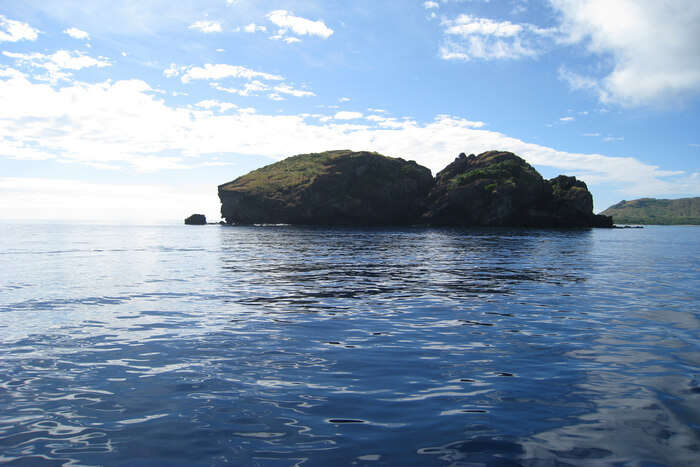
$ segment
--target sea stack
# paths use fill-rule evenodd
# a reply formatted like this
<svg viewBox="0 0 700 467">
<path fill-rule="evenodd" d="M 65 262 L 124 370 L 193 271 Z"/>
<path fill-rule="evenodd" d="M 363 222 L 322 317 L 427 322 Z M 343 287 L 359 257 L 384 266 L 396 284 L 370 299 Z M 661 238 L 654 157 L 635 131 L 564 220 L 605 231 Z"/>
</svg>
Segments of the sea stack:
<svg viewBox="0 0 700 467">
<path fill-rule="evenodd" d="M 205 215 L 201 214 L 192 214 L 192 215 L 186 218 L 184 222 L 187 225 L 206 225 L 207 221 Z"/>
</svg>

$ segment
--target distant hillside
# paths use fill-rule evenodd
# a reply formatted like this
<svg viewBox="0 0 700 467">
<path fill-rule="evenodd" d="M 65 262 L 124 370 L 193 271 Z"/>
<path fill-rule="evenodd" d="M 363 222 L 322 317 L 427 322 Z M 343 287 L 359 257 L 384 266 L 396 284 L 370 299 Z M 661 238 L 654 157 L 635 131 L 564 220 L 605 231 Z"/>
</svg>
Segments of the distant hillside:
<svg viewBox="0 0 700 467">
<path fill-rule="evenodd" d="M 602 214 L 612 217 L 615 224 L 647 224 L 668 225 L 689 224 L 700 225 L 700 197 L 669 200 L 665 199 L 644 198 L 630 201 L 622 201 L 606 209 Z"/>
</svg>

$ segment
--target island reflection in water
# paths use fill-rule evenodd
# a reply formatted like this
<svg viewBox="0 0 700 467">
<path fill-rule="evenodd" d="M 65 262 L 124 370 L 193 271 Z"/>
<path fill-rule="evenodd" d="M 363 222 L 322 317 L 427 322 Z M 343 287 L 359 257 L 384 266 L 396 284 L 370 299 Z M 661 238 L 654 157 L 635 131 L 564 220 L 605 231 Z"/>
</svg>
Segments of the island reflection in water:
<svg viewBox="0 0 700 467">
<path fill-rule="evenodd" d="M 0 460 L 28 463 L 128 464 L 217 465 L 437 464 L 637 463 L 690 464 L 698 457 L 700 412 L 698 293 L 698 228 L 650 228 L 637 231 L 595 230 L 570 231 L 423 229 L 383 230 L 301 228 L 61 226 L 50 229 L 2 225 L 9 246 L 3 255 L 1 311 Z"/>
</svg>

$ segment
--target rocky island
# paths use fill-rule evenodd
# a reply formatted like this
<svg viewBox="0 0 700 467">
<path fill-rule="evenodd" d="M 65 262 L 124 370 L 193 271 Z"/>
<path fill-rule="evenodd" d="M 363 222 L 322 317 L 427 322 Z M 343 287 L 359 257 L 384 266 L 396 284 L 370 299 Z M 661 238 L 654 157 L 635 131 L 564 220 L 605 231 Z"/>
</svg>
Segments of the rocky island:
<svg viewBox="0 0 700 467">
<path fill-rule="evenodd" d="M 201 214 L 192 214 L 184 220 L 185 225 L 206 225 L 207 223 L 205 215 Z"/>
<path fill-rule="evenodd" d="M 547 181 L 522 158 L 510 152 L 490 151 L 477 156 L 461 154 L 433 179 L 430 170 L 412 161 L 384 156 L 377 153 L 340 150 L 298 155 L 261 168 L 218 187 L 222 216 L 228 224 L 253 224 L 362 225 L 366 226 L 399 225 L 547 227 L 612 227 L 612 218 L 594 214 L 592 196 L 583 182 L 563 175 Z"/>
</svg>

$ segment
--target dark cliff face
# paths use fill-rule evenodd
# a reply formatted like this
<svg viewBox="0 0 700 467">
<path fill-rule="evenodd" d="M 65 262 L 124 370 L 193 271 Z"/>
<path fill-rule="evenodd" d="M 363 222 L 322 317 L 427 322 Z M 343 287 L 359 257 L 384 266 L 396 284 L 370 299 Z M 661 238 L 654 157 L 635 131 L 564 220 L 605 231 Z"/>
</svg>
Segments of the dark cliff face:
<svg viewBox="0 0 700 467">
<path fill-rule="evenodd" d="M 578 180 L 574 177 L 569 177 L 561 175 L 548 181 L 552 187 L 552 197 L 548 204 L 548 210 L 552 219 L 552 225 L 557 226 L 564 226 L 585 227 L 589 226 L 600 227 L 612 227 L 612 218 L 604 215 L 597 215 L 593 214 L 593 201 L 592 196 L 584 182 Z"/>
<path fill-rule="evenodd" d="M 538 225 L 533 219 L 533 211 L 546 199 L 551 196 L 551 187 L 536 170 L 519 157 L 509 152 L 489 151 L 478 156 L 462 154 L 436 176 L 436 184 L 429 196 L 429 209 L 424 216 L 426 222 L 437 225 L 492 226 L 517 226 Z"/>
<path fill-rule="evenodd" d="M 489 226 L 554 227 L 569 227 L 612 226 L 612 219 L 592 214 L 593 204 L 592 196 L 583 182 L 563 175 L 547 181 L 522 158 L 510 152 L 490 151 L 476 156 L 462 154 L 436 176 L 436 184 L 429 196 L 428 210 L 423 217 L 427 223 L 439 225 Z"/>
<path fill-rule="evenodd" d="M 523 159 L 509 152 L 489 151 L 478 156 L 462 154 L 433 179 L 428 169 L 415 163 L 367 152 L 331 151 L 326 153 L 298 155 L 257 170 L 219 187 L 219 195 L 222 202 L 222 215 L 228 223 L 246 224 L 271 223 L 338 225 L 399 225 L 418 224 L 464 226 L 583 227 L 613 225 L 608 216 L 594 216 L 592 197 L 585 184 L 574 177 L 560 176 L 548 181 Z"/>
<path fill-rule="evenodd" d="M 222 202 L 222 215 L 228 223 L 272 223 L 346 225 L 405 225 L 417 222 L 424 208 L 425 197 L 434 183 L 429 170 L 415 163 L 396 158 L 391 158 L 368 152 L 330 151 L 324 153 L 299 155 L 262 168 L 219 187 L 219 195 Z"/>
</svg>

